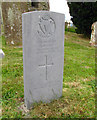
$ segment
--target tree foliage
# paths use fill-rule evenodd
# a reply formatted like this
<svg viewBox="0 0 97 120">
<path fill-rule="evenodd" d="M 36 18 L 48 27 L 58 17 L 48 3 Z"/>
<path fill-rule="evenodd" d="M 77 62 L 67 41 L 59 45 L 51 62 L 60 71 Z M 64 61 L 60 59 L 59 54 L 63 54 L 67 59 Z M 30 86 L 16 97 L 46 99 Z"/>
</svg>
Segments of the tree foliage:
<svg viewBox="0 0 97 120">
<path fill-rule="evenodd" d="M 77 27 L 76 31 L 77 33 L 81 33 L 87 36 L 90 36 L 91 32 L 91 25 L 95 22 L 97 21 L 97 2 L 71 2 L 73 3 L 68 3 L 68 5 L 70 9 L 70 15 L 72 16 L 71 20 L 72 20 L 74 25 Z"/>
</svg>

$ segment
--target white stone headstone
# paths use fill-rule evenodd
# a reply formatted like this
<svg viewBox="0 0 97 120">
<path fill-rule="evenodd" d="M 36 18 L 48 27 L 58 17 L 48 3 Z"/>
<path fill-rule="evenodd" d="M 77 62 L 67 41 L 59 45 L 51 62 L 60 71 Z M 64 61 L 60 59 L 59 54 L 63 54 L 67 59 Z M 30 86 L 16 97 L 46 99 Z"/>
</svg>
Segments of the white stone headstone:
<svg viewBox="0 0 97 120">
<path fill-rule="evenodd" d="M 4 57 L 5 55 L 3 51 L 2 50 L 1 48 L 0 51 L 0 59 Z"/>
<path fill-rule="evenodd" d="M 33 103 L 42 101 L 45 102 L 49 102 L 54 99 L 56 99 L 62 95 L 62 87 L 63 77 L 64 57 L 64 21 L 65 15 L 63 14 L 53 12 L 43 11 L 36 11 L 32 12 L 25 13 L 22 15 L 23 37 L 23 58 L 24 78 L 24 93 L 25 105 L 26 105 L 28 109 L 33 106 Z"/>
</svg>

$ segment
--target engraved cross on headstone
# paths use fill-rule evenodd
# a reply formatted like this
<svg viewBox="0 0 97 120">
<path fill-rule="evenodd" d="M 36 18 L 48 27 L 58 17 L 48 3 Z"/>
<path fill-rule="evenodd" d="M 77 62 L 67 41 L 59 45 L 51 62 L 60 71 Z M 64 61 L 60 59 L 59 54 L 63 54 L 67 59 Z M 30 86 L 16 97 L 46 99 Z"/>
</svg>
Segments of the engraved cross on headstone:
<svg viewBox="0 0 97 120">
<path fill-rule="evenodd" d="M 45 67 L 46 69 L 46 81 L 47 79 L 47 71 L 48 67 L 52 66 L 53 64 L 54 63 L 48 64 L 47 58 L 47 54 L 45 57 L 46 57 L 46 63 L 42 65 L 38 65 L 41 67 Z"/>
</svg>

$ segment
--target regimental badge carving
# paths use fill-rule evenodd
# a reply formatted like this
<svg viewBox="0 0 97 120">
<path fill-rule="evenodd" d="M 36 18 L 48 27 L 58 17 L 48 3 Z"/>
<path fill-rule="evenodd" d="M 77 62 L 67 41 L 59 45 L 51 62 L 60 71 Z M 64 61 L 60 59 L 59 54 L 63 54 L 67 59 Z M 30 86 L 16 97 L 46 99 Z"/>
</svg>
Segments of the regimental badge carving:
<svg viewBox="0 0 97 120">
<path fill-rule="evenodd" d="M 56 27 L 55 22 L 49 15 L 44 15 L 46 16 L 41 17 L 38 24 L 38 30 L 37 31 L 40 36 L 45 37 L 49 37 L 53 35 L 55 31 Z"/>
</svg>

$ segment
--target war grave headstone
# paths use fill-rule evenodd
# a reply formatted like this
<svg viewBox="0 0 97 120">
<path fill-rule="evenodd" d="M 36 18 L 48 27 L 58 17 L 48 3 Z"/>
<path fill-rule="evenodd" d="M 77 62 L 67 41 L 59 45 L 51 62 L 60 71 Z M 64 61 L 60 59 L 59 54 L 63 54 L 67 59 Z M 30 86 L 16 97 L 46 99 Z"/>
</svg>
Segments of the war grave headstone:
<svg viewBox="0 0 97 120">
<path fill-rule="evenodd" d="M 22 14 L 22 24 L 23 44 L 23 59 L 24 79 L 24 94 L 25 104 L 29 110 L 30 107 L 33 107 L 33 103 L 42 101 L 43 102 L 49 102 L 62 96 L 62 87 L 63 77 L 64 57 L 64 29 L 65 15 L 63 14 L 53 12 L 45 11 L 36 11 L 32 12 L 29 12 Z"/>
</svg>

